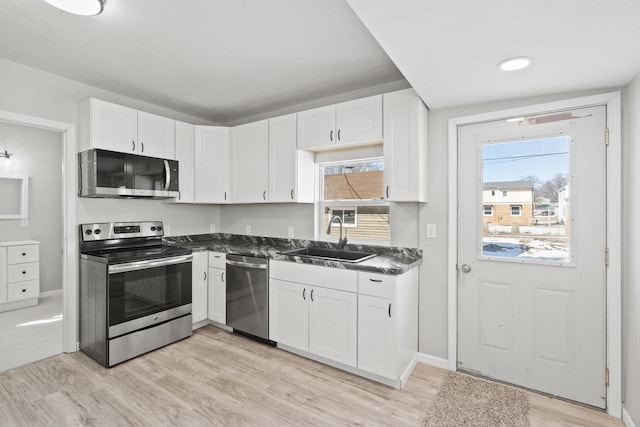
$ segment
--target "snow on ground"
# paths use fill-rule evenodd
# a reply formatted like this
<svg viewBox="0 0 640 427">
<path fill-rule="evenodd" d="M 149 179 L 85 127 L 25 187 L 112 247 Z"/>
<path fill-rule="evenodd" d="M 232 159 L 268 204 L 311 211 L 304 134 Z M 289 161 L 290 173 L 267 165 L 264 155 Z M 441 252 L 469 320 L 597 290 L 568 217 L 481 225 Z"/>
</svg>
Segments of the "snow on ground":
<svg viewBox="0 0 640 427">
<path fill-rule="evenodd" d="M 483 237 L 483 256 L 494 257 L 516 258 L 524 260 L 529 259 L 538 261 L 569 262 L 569 251 L 565 242 L 560 241 L 547 241 L 539 239 L 500 238 L 496 237 Z"/>
</svg>

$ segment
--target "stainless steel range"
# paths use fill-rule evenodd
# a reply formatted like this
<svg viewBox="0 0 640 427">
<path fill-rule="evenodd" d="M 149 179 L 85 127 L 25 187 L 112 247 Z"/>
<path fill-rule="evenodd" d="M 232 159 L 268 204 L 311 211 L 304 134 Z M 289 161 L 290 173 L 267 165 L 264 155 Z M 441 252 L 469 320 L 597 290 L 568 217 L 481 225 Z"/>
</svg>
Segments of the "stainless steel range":
<svg viewBox="0 0 640 427">
<path fill-rule="evenodd" d="M 117 223 L 82 224 L 80 230 L 80 350 L 106 367 L 110 367 L 141 354 L 190 336 L 192 329 L 192 250 L 162 246 L 163 222 L 122 222 Z"/>
</svg>

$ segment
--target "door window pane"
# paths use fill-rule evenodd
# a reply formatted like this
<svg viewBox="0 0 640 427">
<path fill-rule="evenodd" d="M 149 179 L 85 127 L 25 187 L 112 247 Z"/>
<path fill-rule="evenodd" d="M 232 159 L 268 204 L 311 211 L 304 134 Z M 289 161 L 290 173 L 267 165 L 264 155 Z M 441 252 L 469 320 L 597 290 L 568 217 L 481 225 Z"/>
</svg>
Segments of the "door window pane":
<svg viewBox="0 0 640 427">
<path fill-rule="evenodd" d="M 482 144 L 482 231 L 482 256 L 490 258 L 566 263 L 570 262 L 570 228 L 571 220 L 570 197 L 570 158 L 571 136 L 564 136 Z M 489 215 L 489 205 L 492 209 Z"/>
</svg>

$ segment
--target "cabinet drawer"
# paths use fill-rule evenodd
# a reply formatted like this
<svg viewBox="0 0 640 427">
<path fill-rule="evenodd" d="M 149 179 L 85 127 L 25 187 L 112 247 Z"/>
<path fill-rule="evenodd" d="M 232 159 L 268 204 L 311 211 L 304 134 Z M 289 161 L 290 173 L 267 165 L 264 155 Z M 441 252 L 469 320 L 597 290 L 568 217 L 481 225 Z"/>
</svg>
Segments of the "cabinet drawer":
<svg viewBox="0 0 640 427">
<path fill-rule="evenodd" d="M 39 280 L 39 262 L 34 263 L 16 264 L 8 266 L 8 283 L 27 281 L 34 280 Z"/>
<path fill-rule="evenodd" d="M 327 288 L 352 292 L 357 292 L 357 271 L 344 269 L 281 261 L 271 261 L 269 265 L 270 273 L 270 277 L 286 281 Z"/>
<path fill-rule="evenodd" d="M 38 297 L 39 295 L 39 280 L 32 280 L 34 281 L 20 282 L 22 283 L 10 284 L 8 287 L 8 302 L 24 299 Z"/>
<path fill-rule="evenodd" d="M 35 262 L 39 261 L 39 254 L 38 245 L 24 245 L 20 246 L 10 246 L 8 249 L 8 264 L 12 264 L 25 263 Z"/>
<path fill-rule="evenodd" d="M 361 294 L 385 298 L 395 300 L 395 293 L 396 277 L 382 274 L 364 272 L 360 271 L 358 274 L 358 293 Z"/>
<path fill-rule="evenodd" d="M 215 252 L 209 252 L 209 267 L 216 268 L 226 269 L 226 255 L 225 253 Z"/>
</svg>

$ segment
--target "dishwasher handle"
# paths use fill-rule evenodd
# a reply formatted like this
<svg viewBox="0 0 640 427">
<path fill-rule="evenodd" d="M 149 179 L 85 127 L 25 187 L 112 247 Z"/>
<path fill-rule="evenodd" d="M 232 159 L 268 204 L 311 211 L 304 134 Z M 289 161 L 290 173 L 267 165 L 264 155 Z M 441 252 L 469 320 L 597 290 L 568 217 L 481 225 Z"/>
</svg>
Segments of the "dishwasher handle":
<svg viewBox="0 0 640 427">
<path fill-rule="evenodd" d="M 265 270 L 269 267 L 268 266 L 267 264 L 249 263 L 237 261 L 230 260 L 226 259 L 226 264 L 229 265 L 246 268 L 257 269 Z"/>
</svg>

